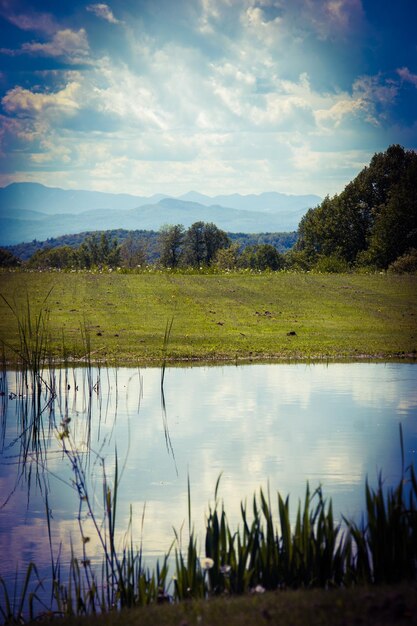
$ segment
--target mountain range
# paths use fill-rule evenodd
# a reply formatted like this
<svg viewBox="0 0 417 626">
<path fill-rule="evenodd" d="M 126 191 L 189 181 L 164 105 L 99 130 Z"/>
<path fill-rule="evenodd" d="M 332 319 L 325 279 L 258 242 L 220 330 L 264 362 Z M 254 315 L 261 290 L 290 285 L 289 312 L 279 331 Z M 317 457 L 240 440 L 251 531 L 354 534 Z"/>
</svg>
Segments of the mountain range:
<svg viewBox="0 0 417 626">
<path fill-rule="evenodd" d="M 213 222 L 220 228 L 229 232 L 253 233 L 258 232 L 283 232 L 296 230 L 302 216 L 308 208 L 316 206 L 322 199 L 317 195 L 291 195 L 274 192 L 269 192 L 256 195 L 243 195 L 237 194 L 209 196 L 192 191 L 177 198 L 157 194 L 149 197 L 78 190 L 68 190 L 47 187 L 37 183 L 14 183 L 0 189 L 0 245 L 10 245 L 35 239 L 42 240 L 62 235 L 95 230 L 107 230 L 121 228 L 135 230 L 157 230 L 164 224 L 182 224 L 186 227 L 197 221 Z"/>
</svg>

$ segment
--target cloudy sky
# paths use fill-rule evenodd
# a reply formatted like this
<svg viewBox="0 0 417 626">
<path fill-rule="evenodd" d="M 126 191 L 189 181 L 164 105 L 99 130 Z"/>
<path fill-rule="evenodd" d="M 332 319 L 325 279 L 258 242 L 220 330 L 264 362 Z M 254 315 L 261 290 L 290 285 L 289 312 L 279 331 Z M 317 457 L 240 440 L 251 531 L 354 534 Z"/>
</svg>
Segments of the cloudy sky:
<svg viewBox="0 0 417 626">
<path fill-rule="evenodd" d="M 15 181 L 37 181 L 47 185 L 149 195 L 158 192 L 177 195 L 193 189 L 207 194 L 272 191 L 329 194 L 341 191 L 375 153 L 394 143 L 417 149 L 417 3 L 413 0 L 203 0 L 110 0 L 106 4 L 77 0 L 0 0 L 0 186 Z"/>
</svg>

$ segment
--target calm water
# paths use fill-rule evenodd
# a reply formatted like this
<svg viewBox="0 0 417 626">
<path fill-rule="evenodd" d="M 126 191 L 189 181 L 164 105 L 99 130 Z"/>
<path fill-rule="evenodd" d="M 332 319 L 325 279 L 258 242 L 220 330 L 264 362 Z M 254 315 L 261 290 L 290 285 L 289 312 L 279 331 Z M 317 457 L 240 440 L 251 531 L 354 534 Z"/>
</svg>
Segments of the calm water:
<svg viewBox="0 0 417 626">
<path fill-rule="evenodd" d="M 111 483 L 113 478 L 116 448 L 120 475 L 118 514 L 119 537 L 126 530 L 132 504 L 134 537 L 141 542 L 149 560 L 167 551 L 173 539 L 173 526 L 178 529 L 187 517 L 187 475 L 191 484 L 192 516 L 198 531 L 204 527 L 204 516 L 213 497 L 216 480 L 222 471 L 220 490 L 230 521 L 238 520 L 239 504 L 261 486 L 290 495 L 294 513 L 298 498 L 303 496 L 307 479 L 312 488 L 322 484 L 325 497 L 332 497 L 336 515 L 358 516 L 363 509 L 365 477 L 374 485 L 381 469 L 387 485 L 397 483 L 401 468 L 399 422 L 403 425 L 406 463 L 415 463 L 417 452 L 417 364 L 366 364 L 296 365 L 272 364 L 165 370 L 164 399 L 161 395 L 160 369 L 92 370 L 93 393 L 88 395 L 87 370 L 56 371 L 56 383 L 61 389 L 53 403 L 45 408 L 42 418 L 43 431 L 37 444 L 21 435 L 21 422 L 25 417 L 24 398 L 14 397 L 17 376 L 12 371 L 7 374 L 7 394 L 2 398 L 0 456 L 0 576 L 9 577 L 33 560 L 46 572 L 51 560 L 46 519 L 46 494 L 51 515 L 51 532 L 55 557 L 61 544 L 61 563 L 69 559 L 70 538 L 79 549 L 78 511 L 80 501 L 70 460 L 63 452 L 59 432 L 63 432 L 62 420 L 67 417 L 69 437 L 63 440 L 72 450 L 83 470 L 98 520 L 102 518 L 103 467 Z M 89 554 L 99 556 L 99 545 L 84 506 L 79 515 L 90 539 Z M 142 512 L 146 503 L 145 522 L 142 530 Z"/>
</svg>

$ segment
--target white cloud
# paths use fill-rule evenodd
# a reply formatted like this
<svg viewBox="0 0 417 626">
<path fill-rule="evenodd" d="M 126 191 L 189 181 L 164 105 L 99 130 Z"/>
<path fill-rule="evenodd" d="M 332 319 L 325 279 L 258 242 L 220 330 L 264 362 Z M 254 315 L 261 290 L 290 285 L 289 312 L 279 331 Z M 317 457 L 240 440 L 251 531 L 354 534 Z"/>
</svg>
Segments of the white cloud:
<svg viewBox="0 0 417 626">
<path fill-rule="evenodd" d="M 397 69 L 397 73 L 403 81 L 408 82 L 412 84 L 417 87 L 417 74 L 413 74 L 407 67 L 404 67 Z"/>
<path fill-rule="evenodd" d="M 250 37 L 254 37 L 265 46 L 278 48 L 286 37 L 283 18 L 279 17 L 269 20 L 265 16 L 263 9 L 258 6 L 249 6 L 241 15 L 241 22 Z"/>
<path fill-rule="evenodd" d="M 70 29 L 59 30 L 55 32 L 51 40 L 47 42 L 39 42 L 35 41 L 23 43 L 21 47 L 16 49 L 1 48 L 0 52 L 9 56 L 19 56 L 23 54 L 27 54 L 33 56 L 41 56 L 62 58 L 69 63 L 88 63 L 89 46 L 87 36 L 85 29 L 81 28 L 77 32 Z"/>
<path fill-rule="evenodd" d="M 6 112 L 18 115 L 24 115 L 35 116 L 41 113 L 43 114 L 48 111 L 70 114 L 79 109 L 80 106 L 77 100 L 77 95 L 80 87 L 79 83 L 74 82 L 69 84 L 63 89 L 54 93 L 43 93 L 33 92 L 27 89 L 20 87 L 16 87 L 6 93 L 2 100 L 3 106 Z"/>
<path fill-rule="evenodd" d="M 335 189 L 334 182 L 343 174 L 347 182 L 369 162 L 372 155 L 372 151 L 353 150 L 345 149 L 341 151 L 327 149 L 325 150 L 312 146 L 309 140 L 302 137 L 289 139 L 290 160 L 292 165 L 295 169 L 293 176 L 295 182 L 297 179 L 296 172 L 300 172 L 300 178 L 320 175 L 324 175 L 327 182 L 327 193 L 331 194 L 342 189 Z M 291 191 L 296 192 L 296 185 Z M 318 145 L 322 143 L 319 138 Z"/>
<path fill-rule="evenodd" d="M 122 23 L 117 19 L 116 19 L 111 9 L 107 4 L 101 3 L 91 4 L 86 7 L 86 10 L 93 13 L 98 17 L 108 22 L 113 24 L 117 24 Z"/>
<path fill-rule="evenodd" d="M 207 64 L 202 72 L 201 59 L 190 50 L 171 44 L 154 51 L 154 43 L 149 38 L 142 52 L 142 72 L 104 57 L 87 72 L 66 72 L 59 77 L 61 81 L 66 79 L 66 87 L 55 92 L 34 92 L 20 87 L 9 91 L 3 99 L 4 110 L 19 117 L 20 129 L 13 128 L 14 135 L 29 144 L 36 142 L 37 149 L 30 152 L 30 161 L 40 166 L 56 162 L 56 180 L 66 178 L 59 168 L 66 166 L 85 173 L 76 186 L 114 191 L 183 193 L 194 187 L 206 193 L 226 192 L 238 187 L 243 194 L 268 188 L 296 193 L 301 191 L 322 193 L 319 183 L 306 187 L 305 172 L 317 171 L 326 164 L 330 177 L 335 174 L 334 162 L 341 163 L 332 153 L 328 160 L 313 146 L 343 119 L 355 102 L 348 94 L 320 94 L 311 87 L 308 76 L 304 74 L 295 81 L 279 79 L 276 67 L 271 71 L 268 90 L 258 92 L 259 59 L 254 53 L 253 64 L 246 65 L 239 56 Z M 97 124 L 95 133 L 77 132 L 77 124 L 96 111 Z M 100 119 L 114 120 L 109 129 L 100 130 Z M 59 117 L 76 120 L 74 126 L 66 129 Z M 72 175 L 69 169 L 68 182 Z"/>
<path fill-rule="evenodd" d="M 58 137 L 53 138 L 51 137 L 47 140 L 41 141 L 41 147 L 42 151 L 32 153 L 30 156 L 30 160 L 35 164 L 40 165 L 48 163 L 63 164 L 67 165 L 71 163 L 72 154 L 70 149 L 61 142 L 57 141 Z"/>
<path fill-rule="evenodd" d="M 105 83 L 104 87 L 98 86 L 91 90 L 90 100 L 94 103 L 94 107 L 100 112 L 117 115 L 122 119 L 125 127 L 134 127 L 139 124 L 148 129 L 156 128 L 161 129 L 167 128 L 169 117 L 169 113 L 164 110 L 159 101 L 157 91 L 148 79 L 131 71 L 127 66 L 114 67 L 108 59 L 102 61 L 100 65 L 101 83 Z"/>
<path fill-rule="evenodd" d="M 364 19 L 364 12 L 361 0 L 322 0 L 318 2 L 315 0 L 294 0 L 287 9 L 289 17 L 297 30 L 306 32 L 312 30 L 320 40 L 343 38 L 356 34 Z"/>
<path fill-rule="evenodd" d="M 361 101 L 366 112 L 365 120 L 378 126 L 385 118 L 388 109 L 395 101 L 398 91 L 398 86 L 393 80 L 384 80 L 380 75 L 368 76 L 365 75 L 355 80 L 352 87 L 353 98 Z"/>
<path fill-rule="evenodd" d="M 211 24 L 211 20 L 217 20 L 220 16 L 216 1 L 210 0 L 201 0 L 201 6 L 202 12 L 201 16 L 199 20 L 199 29 L 201 33 L 208 34 L 212 34 L 214 30 Z"/>
<path fill-rule="evenodd" d="M 354 98 L 343 96 L 328 108 L 315 110 L 315 117 L 319 125 L 323 128 L 327 127 L 336 128 L 344 121 L 346 117 L 355 116 L 367 109 L 366 104 L 362 98 L 353 99 Z"/>
<path fill-rule="evenodd" d="M 329 0 L 323 3 L 322 9 L 313 21 L 317 30 L 321 35 L 326 37 L 331 36 L 339 36 L 342 34 L 347 34 L 352 32 L 363 18 L 363 9 L 361 0 Z M 311 16 L 317 11 L 317 3 L 308 2 L 311 9 Z"/>
<path fill-rule="evenodd" d="M 7 15 L 7 19 L 16 26 L 22 30 L 27 31 L 35 31 L 51 35 L 57 30 L 56 21 L 49 13 L 32 13 L 30 14 Z"/>
<path fill-rule="evenodd" d="M 23 43 L 21 51 L 32 54 L 37 54 L 54 57 L 64 57 L 70 61 L 77 62 L 81 60 L 85 61 L 89 51 L 89 46 L 85 29 L 83 28 L 76 31 L 69 29 L 60 30 L 55 33 L 51 41 L 44 43 L 37 42 Z"/>
</svg>

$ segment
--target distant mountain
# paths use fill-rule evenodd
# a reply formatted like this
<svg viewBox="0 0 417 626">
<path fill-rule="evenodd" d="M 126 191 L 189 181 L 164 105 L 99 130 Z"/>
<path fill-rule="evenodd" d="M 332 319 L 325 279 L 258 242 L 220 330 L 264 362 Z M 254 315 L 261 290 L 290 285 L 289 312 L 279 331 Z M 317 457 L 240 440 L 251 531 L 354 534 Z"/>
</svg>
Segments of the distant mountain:
<svg viewBox="0 0 417 626">
<path fill-rule="evenodd" d="M 63 235 L 95 230 L 106 230 L 122 228 L 132 230 L 157 230 L 164 224 L 183 224 L 186 228 L 196 221 L 214 222 L 218 227 L 230 232 L 253 233 L 295 231 L 303 214 L 310 207 L 315 206 L 321 200 L 316 196 L 289 196 L 275 192 L 249 196 L 235 195 L 210 197 L 192 192 L 178 199 L 159 195 L 148 198 L 123 194 L 110 194 L 98 192 L 64 190 L 31 183 L 15 183 L 0 189 L 0 245 L 11 245 L 26 241 L 42 240 Z M 236 206 L 223 206 L 216 201 L 220 200 Z M 199 201 L 191 200 L 198 197 Z"/>
<path fill-rule="evenodd" d="M 0 215 L 3 216 L 4 209 L 13 210 L 27 210 L 38 211 L 49 214 L 55 214 L 68 213 L 77 214 L 85 211 L 99 209 L 124 210 L 132 209 L 144 204 L 156 202 L 167 196 L 160 194 L 149 197 L 136 196 L 127 194 L 117 194 L 78 190 L 67 190 L 49 187 L 36 183 L 14 183 L 0 189 Z"/>
<path fill-rule="evenodd" d="M 312 208 L 318 205 L 323 199 L 316 195 L 292 195 L 275 192 L 266 192 L 259 194 L 240 195 L 242 194 L 219 195 L 212 197 L 192 191 L 179 197 L 180 199 L 193 202 L 197 202 L 206 206 L 219 205 L 242 210 L 258 211 L 275 213 L 281 211 L 295 210 Z"/>
</svg>

